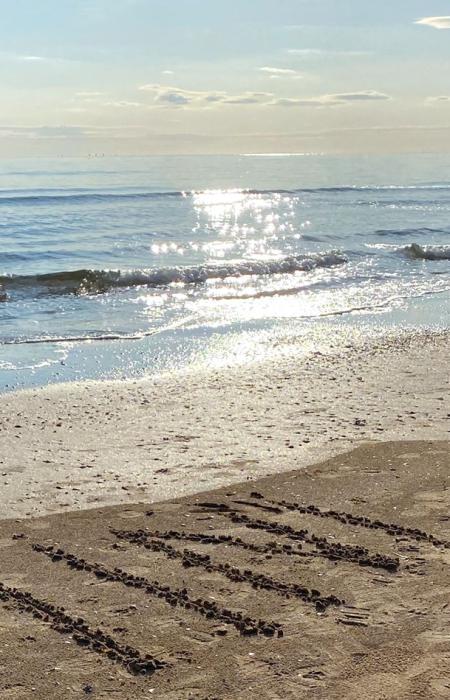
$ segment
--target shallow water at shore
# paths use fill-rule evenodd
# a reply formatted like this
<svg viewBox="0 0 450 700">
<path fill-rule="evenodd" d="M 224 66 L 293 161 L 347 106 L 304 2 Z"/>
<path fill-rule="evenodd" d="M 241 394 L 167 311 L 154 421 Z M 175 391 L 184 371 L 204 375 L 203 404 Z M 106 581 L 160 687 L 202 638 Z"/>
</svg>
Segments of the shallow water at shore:
<svg viewBox="0 0 450 700">
<path fill-rule="evenodd" d="M 0 262 L 0 391 L 71 380 L 142 377 L 165 370 L 253 361 L 276 354 L 284 344 L 305 353 L 313 341 L 321 351 L 333 344 L 333 333 L 342 327 L 351 339 L 392 329 L 447 328 L 450 293 L 450 256 L 448 216 L 450 209 L 449 157 L 337 158 L 310 156 L 167 158 L 147 158 L 2 162 L 0 169 L 0 202 L 2 247 Z"/>
</svg>

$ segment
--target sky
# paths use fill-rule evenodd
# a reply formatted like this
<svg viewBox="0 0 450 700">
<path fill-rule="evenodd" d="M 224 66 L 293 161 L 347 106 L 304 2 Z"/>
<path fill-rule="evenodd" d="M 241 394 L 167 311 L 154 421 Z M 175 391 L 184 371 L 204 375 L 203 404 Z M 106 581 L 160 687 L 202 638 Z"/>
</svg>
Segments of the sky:
<svg viewBox="0 0 450 700">
<path fill-rule="evenodd" d="M 348 153 L 433 152 L 450 151 L 450 0 L 222 0 L 0 0 L 0 80 L 1 84 L 0 156 L 82 156 L 94 153 L 112 155 L 293 152 Z"/>
</svg>

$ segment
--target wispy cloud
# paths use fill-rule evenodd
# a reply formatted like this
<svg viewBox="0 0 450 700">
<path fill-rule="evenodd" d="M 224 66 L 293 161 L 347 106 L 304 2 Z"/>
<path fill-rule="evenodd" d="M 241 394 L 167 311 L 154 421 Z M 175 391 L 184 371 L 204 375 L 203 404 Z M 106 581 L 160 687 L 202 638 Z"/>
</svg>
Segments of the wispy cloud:
<svg viewBox="0 0 450 700">
<path fill-rule="evenodd" d="M 347 102 L 350 101 L 369 101 L 388 100 L 392 98 L 389 95 L 375 91 L 371 90 L 366 91 L 343 93 L 339 93 L 330 96 L 337 101 Z"/>
<path fill-rule="evenodd" d="M 148 84 L 140 87 L 139 90 L 154 92 L 154 101 L 159 103 L 178 107 L 190 105 L 195 103 L 207 100 L 214 101 L 220 98 L 219 93 L 209 92 L 192 91 L 174 87 L 157 84 Z"/>
<path fill-rule="evenodd" d="M 299 79 L 303 77 L 299 72 L 293 69 L 267 66 L 263 66 L 258 69 L 259 71 L 268 75 L 272 79 L 288 78 L 291 79 Z"/>
<path fill-rule="evenodd" d="M 27 62 L 32 63 L 45 62 L 49 60 L 47 57 L 38 55 L 30 54 L 21 54 L 10 52 L 0 51 L 0 58 L 15 62 Z"/>
<path fill-rule="evenodd" d="M 140 102 L 125 100 L 112 100 L 106 101 L 101 103 L 101 106 L 107 107 L 120 108 L 147 108 L 148 106 Z"/>
<path fill-rule="evenodd" d="M 115 108 L 144 108 L 148 109 L 148 105 L 138 101 L 122 99 L 115 99 L 104 92 L 92 91 L 76 92 L 74 101 L 75 103 L 75 107 L 69 107 L 70 111 L 86 111 L 86 106 Z"/>
<path fill-rule="evenodd" d="M 443 95 L 439 96 L 432 96 L 427 98 L 426 101 L 428 103 L 433 103 L 450 102 L 450 95 Z"/>
<path fill-rule="evenodd" d="M 299 56 L 305 58 L 337 57 L 360 57 L 370 55 L 371 52 L 363 50 L 333 50 L 314 48 L 288 48 L 285 52 L 293 56 Z"/>
<path fill-rule="evenodd" d="M 24 55 L 22 56 L 16 56 L 17 60 L 23 61 L 36 62 L 40 62 L 48 60 L 44 57 L 36 55 Z"/>
<path fill-rule="evenodd" d="M 272 93 L 258 92 L 247 92 L 242 94 L 234 96 L 233 95 L 229 96 L 221 101 L 225 104 L 268 104 L 273 97 Z"/>
<path fill-rule="evenodd" d="M 279 98 L 273 101 L 273 105 L 284 107 L 329 107 L 354 103 L 390 100 L 391 98 L 388 94 L 370 90 L 369 91 L 329 94 L 308 98 Z"/>
<path fill-rule="evenodd" d="M 221 104 L 259 104 L 268 103 L 273 97 L 272 93 L 248 91 L 237 95 L 230 94 L 224 91 L 200 91 L 188 90 L 176 87 L 160 85 L 161 84 L 147 84 L 140 86 L 140 90 L 152 92 L 154 95 L 154 101 L 162 105 L 176 107 L 205 107 L 220 103 Z"/>
<path fill-rule="evenodd" d="M 154 96 L 154 102 L 162 106 L 203 108 L 215 105 L 253 105 L 287 107 L 323 107 L 362 102 L 382 101 L 391 99 L 390 95 L 372 90 L 330 94 L 308 97 L 277 97 L 273 92 L 255 92 L 249 91 L 236 95 L 221 91 L 196 91 L 157 84 L 141 85 L 140 90 L 152 92 Z"/>
<path fill-rule="evenodd" d="M 435 16 L 433 17 L 426 17 L 416 20 L 415 23 L 416 24 L 429 26 L 436 29 L 450 29 L 450 16 Z"/>
<path fill-rule="evenodd" d="M 330 101 L 325 99 L 326 96 L 322 97 L 314 98 L 278 98 L 273 100 L 272 105 L 280 107 L 316 107 L 331 106 L 338 103 Z"/>
<path fill-rule="evenodd" d="M 0 51 L 0 59 L 2 59 L 16 63 L 37 64 L 35 65 L 43 64 L 45 67 L 53 65 L 58 65 L 81 63 L 78 60 L 59 56 L 49 56 L 34 54 L 23 54 L 5 51 Z"/>
</svg>

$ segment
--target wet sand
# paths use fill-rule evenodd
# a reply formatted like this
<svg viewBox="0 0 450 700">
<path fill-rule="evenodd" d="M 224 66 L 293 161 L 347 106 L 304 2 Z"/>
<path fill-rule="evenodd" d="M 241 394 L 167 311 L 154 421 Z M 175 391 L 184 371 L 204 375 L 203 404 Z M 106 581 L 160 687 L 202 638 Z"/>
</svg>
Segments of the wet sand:
<svg viewBox="0 0 450 700">
<path fill-rule="evenodd" d="M 160 501 L 309 465 L 369 440 L 448 439 L 450 427 L 448 398 L 449 378 L 449 335 L 444 332 L 394 335 L 353 345 L 339 340 L 328 355 L 317 352 L 249 366 L 162 376 L 149 380 L 59 385 L 2 396 L 0 407 L 0 512 L 2 518 L 31 516 L 124 503 Z"/>
<path fill-rule="evenodd" d="M 4 520 L 0 524 L 0 697 L 4 700 L 57 700 L 87 697 L 124 700 L 143 698 L 217 700 L 245 699 L 395 700 L 442 699 L 450 695 L 450 453 L 448 441 L 412 441 L 362 444 L 355 450 L 309 467 L 169 501 L 125 505 L 25 519 Z"/>
<path fill-rule="evenodd" d="M 163 376 L 153 380 L 55 386 L 3 396 L 0 406 L 0 694 L 1 700 L 58 700 L 69 698 L 200 700 L 315 698 L 322 700 L 442 699 L 450 694 L 450 616 L 449 595 L 450 487 L 448 334 L 408 333 L 338 348 L 326 355 L 318 352 L 250 366 Z"/>
</svg>

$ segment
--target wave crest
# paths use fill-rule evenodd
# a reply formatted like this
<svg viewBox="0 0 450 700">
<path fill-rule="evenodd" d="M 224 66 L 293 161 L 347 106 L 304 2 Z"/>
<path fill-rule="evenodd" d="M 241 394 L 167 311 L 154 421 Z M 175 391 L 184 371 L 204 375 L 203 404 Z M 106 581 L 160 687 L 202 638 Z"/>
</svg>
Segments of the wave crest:
<svg viewBox="0 0 450 700">
<path fill-rule="evenodd" d="M 129 191 L 114 192 L 89 190 L 83 191 L 62 192 L 58 190 L 50 190 L 45 193 L 35 191 L 32 195 L 20 191 L 10 190 L 0 190 L 0 206 L 14 206 L 18 205 L 29 206 L 61 205 L 68 204 L 103 203 L 119 201 L 148 200 L 156 199 L 196 197 L 208 195 L 226 196 L 232 193 L 244 196 L 256 196 L 285 195 L 292 196 L 306 194 L 376 193 L 417 192 L 421 193 L 446 191 L 450 190 L 450 184 L 426 184 L 422 185 L 354 185 L 313 187 L 286 189 L 251 189 L 197 190 L 188 191 L 178 190 L 137 192 Z"/>
<path fill-rule="evenodd" d="M 299 271 L 306 272 L 320 267 L 329 268 L 347 263 L 347 257 L 336 252 L 322 254 L 291 256 L 278 260 L 266 261 L 231 262 L 221 265 L 203 265 L 187 267 L 174 267 L 126 270 L 97 270 L 83 269 L 36 275 L 0 276 L 0 295 L 13 291 L 17 292 L 29 290 L 33 294 L 94 294 L 103 293 L 114 288 L 126 288 L 139 286 L 160 287 L 176 283 L 183 284 L 201 284 L 210 279 L 224 279 L 228 277 L 234 277 L 293 273 Z"/>
<path fill-rule="evenodd" d="M 450 246 L 422 246 L 413 242 L 412 244 L 400 249 L 402 253 L 408 257 L 413 259 L 433 261 L 444 260 L 450 260 Z"/>
</svg>

